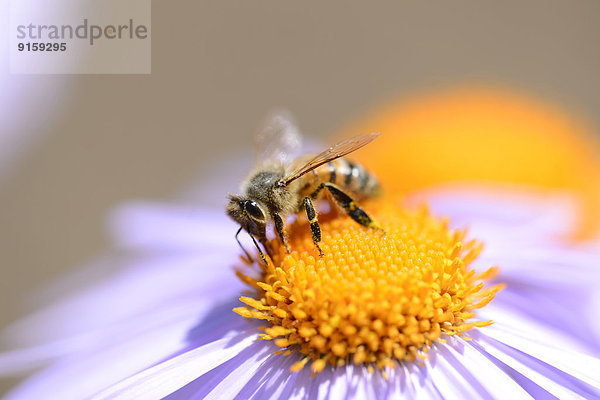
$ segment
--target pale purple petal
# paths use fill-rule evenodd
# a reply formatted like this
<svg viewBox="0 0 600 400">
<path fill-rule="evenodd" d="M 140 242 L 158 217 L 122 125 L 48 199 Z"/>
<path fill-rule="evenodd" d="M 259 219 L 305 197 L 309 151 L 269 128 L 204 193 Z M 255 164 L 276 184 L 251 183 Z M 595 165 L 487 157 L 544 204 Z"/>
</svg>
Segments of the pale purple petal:
<svg viewBox="0 0 600 400">
<path fill-rule="evenodd" d="M 486 397 L 501 399 L 508 398 L 522 398 L 527 397 L 527 392 L 497 366 L 486 358 L 478 351 L 467 345 L 459 339 L 449 341 L 448 345 L 444 346 L 444 356 L 455 369 L 464 371 L 463 375 L 468 374 L 468 381 L 473 386 L 475 381 L 480 385 L 484 386 L 487 393 Z M 460 366 L 454 363 L 460 363 Z"/>
<path fill-rule="evenodd" d="M 13 392 L 10 398 L 21 399 L 42 398 L 44 393 L 52 393 L 59 399 L 75 399 L 87 397 L 133 374 L 167 358 L 185 346 L 186 341 L 185 332 L 197 323 L 197 317 L 191 307 L 186 310 L 181 303 L 182 310 L 167 310 L 163 315 L 155 314 L 153 322 L 147 321 L 139 326 L 135 326 L 135 321 L 126 329 L 109 331 L 104 333 L 116 335 L 111 340 L 111 336 L 98 336 L 97 340 L 69 356 L 64 357 L 33 377 Z M 67 382 L 78 382 L 74 385 L 64 384 Z"/>
<path fill-rule="evenodd" d="M 390 398 L 425 399 L 445 399 L 444 395 L 435 385 L 432 378 L 427 373 L 427 368 L 414 364 L 405 363 L 399 370 L 404 375 L 404 379 L 408 382 L 413 389 L 414 393 L 408 394 L 403 387 L 402 380 L 392 376 L 390 380 L 395 378 L 395 385 L 391 386 L 389 392 Z"/>
<path fill-rule="evenodd" d="M 193 206 L 146 202 L 131 202 L 115 208 L 109 219 L 109 227 L 117 246 L 132 249 L 145 250 L 153 252 L 168 251 L 189 251 L 203 254 L 207 252 L 238 251 L 234 236 L 239 227 L 229 218 L 225 214 L 224 210 L 204 209 Z"/>
<path fill-rule="evenodd" d="M 105 388 L 115 384 L 122 379 L 189 350 L 217 341 L 225 337 L 233 337 L 245 329 L 251 328 L 256 333 L 256 323 L 250 324 L 242 318 L 236 318 L 231 310 L 234 305 L 230 302 L 199 312 L 194 301 L 185 302 L 180 301 L 175 306 L 158 309 L 151 315 L 142 315 L 120 326 L 108 330 L 69 357 L 59 360 L 40 373 L 35 375 L 12 395 L 16 398 L 37 398 L 40 393 L 51 392 L 62 398 L 78 398 L 87 397 Z M 77 385 L 64 385 L 70 381 L 81 382 Z"/>
<path fill-rule="evenodd" d="M 331 391 L 336 378 L 339 379 L 343 379 L 343 377 L 335 375 L 332 367 L 328 365 L 326 368 L 313 378 L 313 383 L 310 391 L 308 395 L 309 398 L 320 399 L 327 399 L 332 398 Z"/>
<path fill-rule="evenodd" d="M 20 346 L 33 345 L 46 342 L 62 340 L 66 337 L 80 335 L 92 331 L 105 329 L 111 325 L 149 312 L 162 305 L 175 302 L 189 297 L 197 299 L 198 311 L 211 306 L 212 301 L 220 301 L 237 295 L 244 287 L 234 275 L 231 266 L 235 264 L 235 256 L 213 255 L 202 257 L 175 253 L 168 255 L 159 255 L 140 257 L 123 261 L 121 270 L 100 282 L 35 313 L 11 326 L 4 335 Z M 44 326 L 44 330 L 39 330 L 38 326 Z"/>
<path fill-rule="evenodd" d="M 536 338 L 537 342 L 548 347 L 554 346 L 558 343 L 575 351 L 580 352 L 589 352 L 593 350 L 587 343 L 580 340 L 572 332 L 553 325 L 551 321 L 543 320 L 532 318 L 518 308 L 514 307 L 507 307 L 493 301 L 477 313 L 478 319 L 487 320 L 493 320 L 493 324 L 479 330 L 485 332 L 493 332 L 497 331 L 510 332 L 514 335 Z"/>
<path fill-rule="evenodd" d="M 343 368 L 337 368 L 333 369 L 330 374 L 331 384 L 329 390 L 329 394 L 330 398 L 335 399 L 343 399 L 347 396 L 350 389 L 349 387 L 348 370 L 350 366 Z"/>
<path fill-rule="evenodd" d="M 288 398 L 290 400 L 307 399 L 311 390 L 314 381 L 311 377 L 311 373 L 309 368 L 304 368 L 296 374 L 295 381 L 291 388 L 291 392 Z"/>
<path fill-rule="evenodd" d="M 471 386 L 467 380 L 459 373 L 452 366 L 442 355 L 443 350 L 442 346 L 435 346 L 430 352 L 429 357 L 425 362 L 425 366 L 427 370 L 427 375 L 438 392 L 442 394 L 444 399 L 451 400 L 460 400 L 468 398 L 475 398 L 482 397 Z"/>
<path fill-rule="evenodd" d="M 457 356 L 450 350 L 449 346 L 443 345 L 436 345 L 430 352 L 430 360 L 427 361 L 428 373 L 430 374 L 434 384 L 445 397 L 447 391 L 449 398 L 465 399 L 468 398 L 490 398 L 491 396 L 486 388 L 484 383 L 475 379 L 468 364 L 464 363 L 462 358 Z"/>
<path fill-rule="evenodd" d="M 232 337 L 225 337 L 194 349 L 141 372 L 115 385 L 93 397 L 98 400 L 104 399 L 123 398 L 142 398 L 148 400 L 161 399 L 172 393 L 235 356 L 252 344 L 256 339 L 256 331 L 253 329 L 246 332 L 242 332 Z"/>
<path fill-rule="evenodd" d="M 514 242 L 525 240 L 527 242 L 552 242 L 573 232 L 576 220 L 578 203 L 574 195 L 547 190 L 537 190 L 514 185 L 502 186 L 496 185 L 482 186 L 466 185 L 444 185 L 420 192 L 412 197 L 412 202 L 427 202 L 435 215 L 449 216 L 453 225 L 469 228 L 470 232 L 483 236 L 503 237 L 503 241 Z M 511 231 L 511 236 L 500 236 L 507 231 Z"/>
<path fill-rule="evenodd" d="M 560 399 L 579 397 L 578 393 L 556 382 L 553 376 L 545 373 L 543 369 L 532 365 L 525 360 L 521 360 L 523 355 L 513 351 L 501 344 L 482 335 L 478 335 L 477 339 L 468 344 L 479 351 L 500 367 L 533 396 L 537 398 L 555 396 Z"/>
<path fill-rule="evenodd" d="M 94 358 L 101 357 L 102 361 L 97 361 L 101 370 L 106 362 L 112 363 L 116 362 L 126 355 L 134 359 L 146 360 L 150 354 L 158 354 L 158 359 L 178 350 L 186 343 L 186 332 L 193 328 L 202 314 L 202 310 L 198 309 L 196 301 L 181 301 L 176 304 L 161 306 L 149 314 L 144 314 L 136 316 L 119 324 L 114 324 L 103 329 L 68 337 L 58 341 L 45 343 L 37 346 L 12 351 L 0 354 L 0 374 L 4 375 L 18 371 L 31 369 L 53 360 L 74 354 L 63 363 L 58 363 L 51 367 L 53 375 L 60 375 L 63 367 L 76 366 L 75 361 L 79 358 L 83 359 L 82 363 L 93 363 Z M 111 348 L 119 349 L 126 346 L 126 351 L 120 350 L 110 353 Z M 81 369 L 82 373 L 93 374 L 88 367 L 87 372 Z M 161 346 L 155 346 L 155 340 L 159 340 Z"/>
<path fill-rule="evenodd" d="M 256 379 L 255 374 L 264 362 L 272 353 L 273 349 L 265 346 L 261 343 L 259 349 L 250 349 L 253 353 L 248 356 L 240 365 L 235 368 L 214 387 L 204 398 L 208 400 L 215 400 L 227 398 L 234 398 L 244 387 L 251 379 Z"/>
<path fill-rule="evenodd" d="M 242 390 L 238 393 L 237 397 L 241 399 L 273 399 L 288 398 L 293 388 L 296 377 L 295 374 L 290 373 L 290 367 L 300 358 L 296 355 L 286 356 L 271 354 L 269 358 L 261 365 L 254 378 L 247 383 Z M 273 352 L 273 348 L 270 348 L 271 352 Z"/>
<path fill-rule="evenodd" d="M 13 169 L 30 151 L 35 149 L 42 136 L 49 134 L 56 129 L 55 124 L 65 118 L 70 107 L 65 106 L 65 102 L 70 101 L 74 86 L 69 79 L 56 79 L 52 77 L 34 77 L 9 72 L 9 58 L 11 41 L 8 26 L 12 14 L 17 15 L 24 20 L 36 21 L 42 18 L 48 21 L 63 18 L 65 11 L 65 5 L 56 3 L 51 9 L 42 10 L 21 1 L 1 1 L 0 6 L 0 12 L 2 24 L 6 30 L 0 37 L 0 51 L 5 61 L 0 66 L 0 144 L 0 183 L 4 183 Z M 73 60 L 80 61 L 84 58 L 73 58 Z"/>
<path fill-rule="evenodd" d="M 582 382 L 586 383 L 600 389 L 600 359 L 589 356 L 583 353 L 579 353 L 571 348 L 568 343 L 563 343 L 557 340 L 552 346 L 541 343 L 540 338 L 515 334 L 514 331 L 498 329 L 489 329 L 484 332 L 486 336 L 514 349 L 521 352 L 529 357 L 532 357 L 540 361 L 540 365 L 545 364 L 550 368 L 563 372 Z M 538 336 L 541 336 L 541 332 L 538 332 Z"/>
</svg>

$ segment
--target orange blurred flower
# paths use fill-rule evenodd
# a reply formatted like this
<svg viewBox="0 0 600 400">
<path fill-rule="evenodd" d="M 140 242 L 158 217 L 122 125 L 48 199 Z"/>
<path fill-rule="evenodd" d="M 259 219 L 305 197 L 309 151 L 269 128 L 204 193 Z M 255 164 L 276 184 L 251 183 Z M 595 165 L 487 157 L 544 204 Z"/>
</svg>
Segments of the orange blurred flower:
<svg viewBox="0 0 600 400">
<path fill-rule="evenodd" d="M 566 190 L 576 193 L 581 203 L 578 228 L 572 235 L 577 238 L 587 238 L 597 232 L 600 225 L 600 164 L 598 156 L 598 146 L 585 123 L 555 106 L 518 92 L 485 87 L 466 87 L 443 92 L 411 97 L 376 110 L 366 117 L 348 125 L 340 136 L 346 137 L 365 132 L 378 131 L 383 134 L 380 138 L 353 157 L 362 162 L 379 177 L 388 193 L 404 193 L 428 186 L 449 182 L 487 182 L 528 185 L 541 189 Z"/>
</svg>

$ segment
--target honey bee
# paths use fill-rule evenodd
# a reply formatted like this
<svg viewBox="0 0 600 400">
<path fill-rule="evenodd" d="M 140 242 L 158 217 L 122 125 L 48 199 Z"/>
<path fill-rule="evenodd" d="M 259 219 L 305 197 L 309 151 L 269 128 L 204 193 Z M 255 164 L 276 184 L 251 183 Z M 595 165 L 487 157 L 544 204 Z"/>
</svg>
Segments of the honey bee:
<svg viewBox="0 0 600 400">
<path fill-rule="evenodd" d="M 379 182 L 360 165 L 340 158 L 368 144 L 379 136 L 379 132 L 356 136 L 342 141 L 315 156 L 308 155 L 290 159 L 291 153 L 300 146 L 301 137 L 297 129 L 286 114 L 278 113 L 269 118 L 263 128 L 259 130 L 255 138 L 257 165 L 250 173 L 242 185 L 243 195 L 229 195 L 229 202 L 226 207 L 226 213 L 241 226 L 235 236 L 238 243 L 248 258 L 252 259 L 239 240 L 238 235 L 243 230 L 248 232 L 265 264 L 267 260 L 256 240 L 262 244 L 268 254 L 270 253 L 267 245 L 266 228 L 268 222 L 273 221 L 277 235 L 289 253 L 290 249 L 285 228 L 285 217 L 305 211 L 310 225 L 312 239 L 321 257 L 323 253 L 320 247 L 321 231 L 313 202 L 325 190 L 329 192 L 333 200 L 355 221 L 361 225 L 371 228 L 380 229 L 372 217 L 370 217 L 355 201 L 375 196 L 380 192 Z"/>
</svg>

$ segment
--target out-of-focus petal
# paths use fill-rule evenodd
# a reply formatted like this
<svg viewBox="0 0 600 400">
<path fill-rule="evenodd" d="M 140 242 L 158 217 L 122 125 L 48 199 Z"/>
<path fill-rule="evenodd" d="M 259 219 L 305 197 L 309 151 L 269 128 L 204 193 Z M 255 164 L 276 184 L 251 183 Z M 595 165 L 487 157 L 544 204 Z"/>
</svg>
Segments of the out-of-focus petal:
<svg viewBox="0 0 600 400">
<path fill-rule="evenodd" d="M 77 399 L 86 398 L 107 387 L 115 384 L 124 378 L 153 365 L 170 356 L 185 346 L 185 331 L 194 325 L 197 317 L 188 310 L 178 313 L 174 311 L 161 320 L 157 317 L 153 324 L 144 326 L 140 330 L 130 326 L 124 331 L 103 332 L 103 336 L 97 337 L 86 345 L 69 355 L 60 359 L 44 370 L 30 378 L 27 385 L 19 386 L 9 395 L 8 399 L 24 399 L 45 398 L 48 392 L 59 399 Z M 115 334 L 114 338 L 104 336 L 108 334 Z M 70 386 L 64 382 L 78 382 Z"/>
<path fill-rule="evenodd" d="M 215 252 L 231 251 L 235 241 L 234 236 L 238 228 L 224 213 L 214 209 L 207 210 L 191 206 L 144 202 L 136 202 L 123 205 L 115 209 L 109 219 L 109 227 L 118 247 L 139 250 L 147 250 L 152 252 L 173 251 L 187 251 L 198 252 L 203 254 Z"/>
<path fill-rule="evenodd" d="M 558 245 L 572 230 L 577 221 L 577 211 L 578 203 L 576 197 L 571 193 L 541 189 L 536 190 L 514 185 L 493 185 L 463 184 L 461 185 L 441 185 L 414 194 L 409 197 L 411 203 L 427 203 L 435 215 L 450 217 L 451 226 L 469 229 L 469 233 L 486 242 L 486 246 L 509 246 L 515 243 L 541 243 Z"/>
<path fill-rule="evenodd" d="M 254 330 L 241 332 L 234 336 L 225 337 L 189 351 L 179 356 L 175 357 L 137 374 L 104 391 L 93 397 L 98 400 L 105 399 L 110 399 L 118 397 L 125 398 L 161 399 L 174 392 L 205 373 L 222 364 L 244 350 L 256 340 L 256 334 Z"/>
<path fill-rule="evenodd" d="M 208 254 L 202 257 L 196 254 L 172 253 L 160 255 L 148 255 L 118 260 L 110 257 L 104 262 L 119 262 L 121 266 L 117 273 L 77 292 L 16 323 L 7 329 L 5 336 L 11 342 L 21 346 L 29 345 L 43 341 L 59 340 L 66 337 L 106 328 L 112 324 L 151 312 L 157 308 L 189 297 L 197 299 L 197 313 L 212 305 L 213 301 L 219 302 L 238 293 L 243 287 L 234 276 L 230 267 L 237 262 L 237 254 L 225 255 Z M 44 326 L 44 330 L 40 331 L 38 326 Z"/>
<path fill-rule="evenodd" d="M 122 359 L 128 362 L 132 359 L 146 360 L 153 354 L 158 354 L 158 359 L 178 350 L 186 343 L 186 332 L 197 323 L 199 316 L 197 301 L 182 301 L 175 305 L 165 305 L 149 314 L 141 314 L 122 322 L 82 334 L 64 337 L 60 340 L 45 342 L 35 346 L 0 354 L 0 374 L 16 373 L 38 367 L 51 361 L 65 360 L 49 368 L 55 371 L 43 376 L 54 376 L 48 381 L 60 380 L 53 377 L 68 374 L 63 371 L 70 366 L 90 376 L 94 374 L 89 365 L 96 364 L 96 369 L 103 369 L 107 364 L 119 364 Z M 84 364 L 88 364 L 85 370 L 78 367 Z M 155 346 L 158 341 L 161 345 Z"/>
<path fill-rule="evenodd" d="M 38 20 L 43 17 L 48 21 L 59 18 L 65 11 L 64 5 L 58 3 L 51 9 L 40 10 L 29 6 L 24 2 L 14 1 L 2 1 L 0 5 L 0 23 L 6 30 L 0 37 L 0 50 L 4 61 L 0 66 L 0 135 L 0 183 L 9 176 L 11 168 L 18 164 L 26 153 L 34 148 L 42 135 L 49 134 L 68 108 L 64 106 L 70 99 L 72 91 L 71 81 L 67 79 L 58 79 L 54 76 L 39 76 L 23 75 L 10 71 L 10 57 L 12 57 L 10 25 L 13 14 L 28 17 L 30 21 Z M 72 4 L 71 8 L 80 6 Z"/>
</svg>

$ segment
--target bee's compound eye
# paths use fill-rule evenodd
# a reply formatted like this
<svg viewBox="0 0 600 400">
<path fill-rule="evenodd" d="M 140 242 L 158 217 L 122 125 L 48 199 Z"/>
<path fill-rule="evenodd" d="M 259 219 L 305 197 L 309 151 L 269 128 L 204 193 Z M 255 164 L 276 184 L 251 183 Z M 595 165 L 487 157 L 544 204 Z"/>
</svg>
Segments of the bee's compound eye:
<svg viewBox="0 0 600 400">
<path fill-rule="evenodd" d="M 254 219 L 260 221 L 264 221 L 265 218 L 263 213 L 260 207 L 255 201 L 251 200 L 250 200 L 245 203 L 245 209 L 250 216 Z"/>
</svg>

